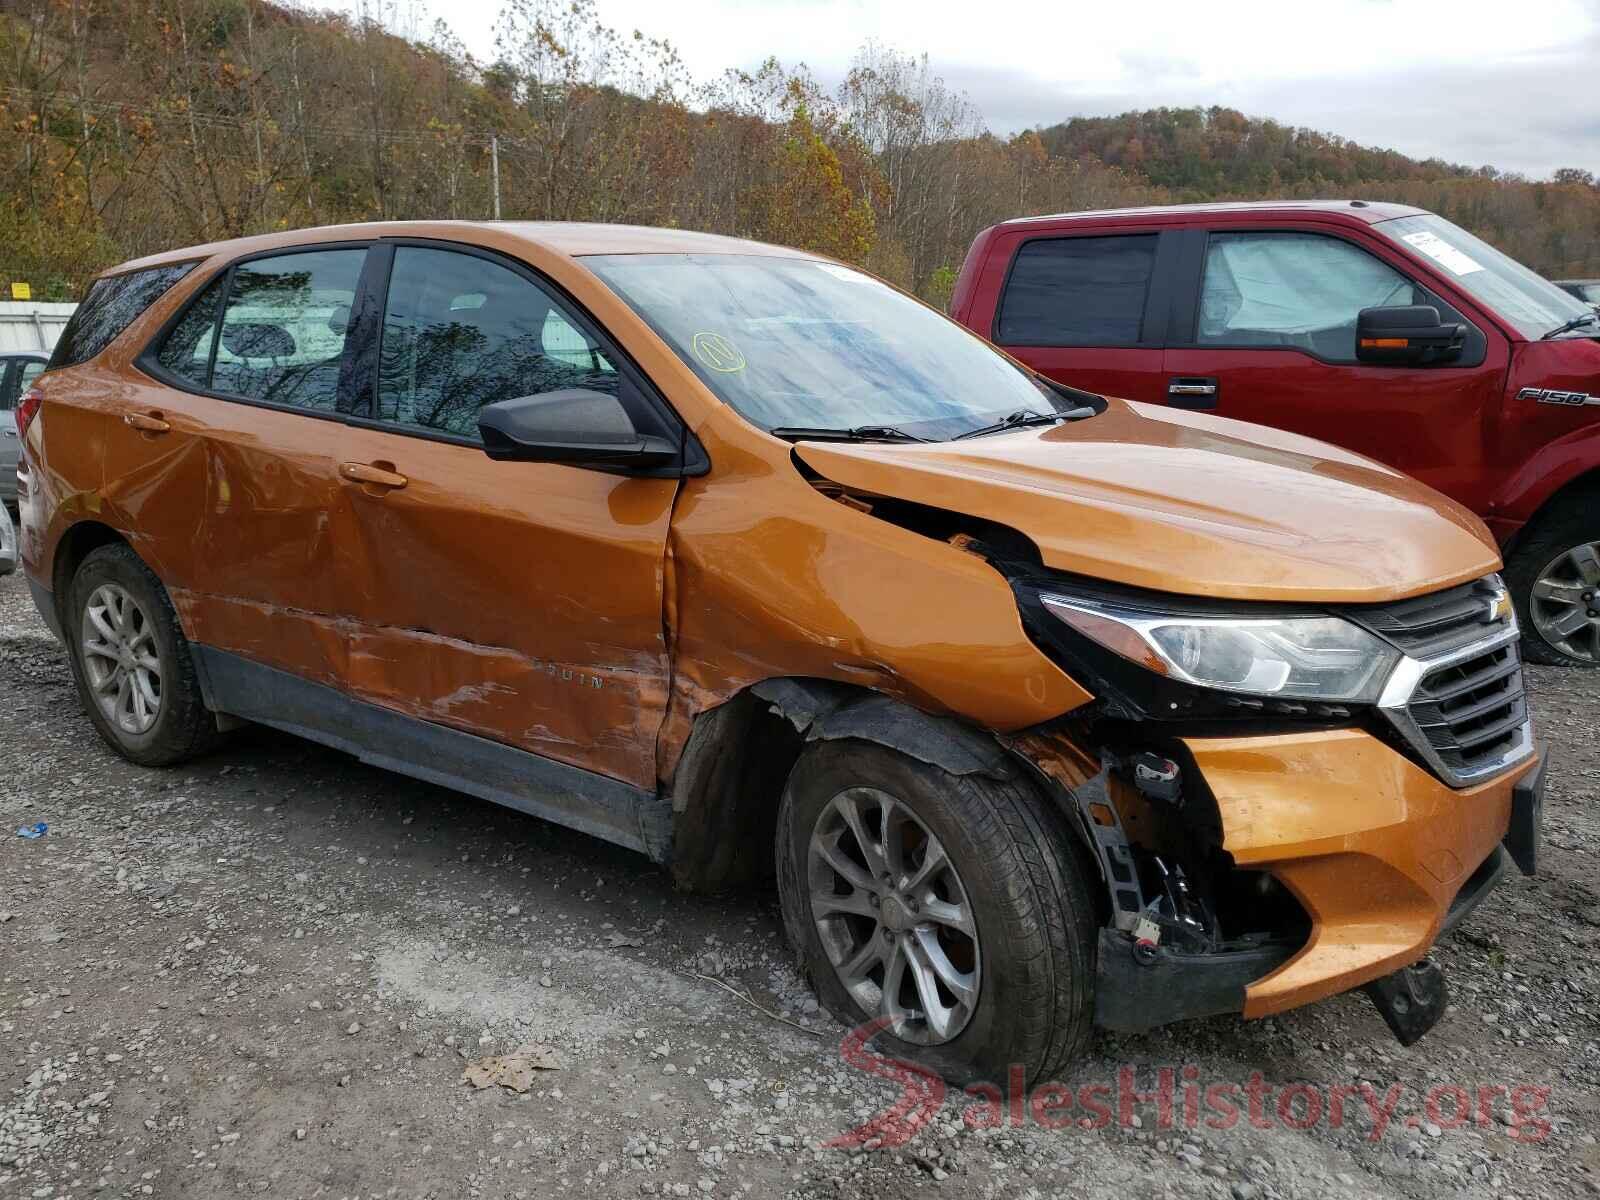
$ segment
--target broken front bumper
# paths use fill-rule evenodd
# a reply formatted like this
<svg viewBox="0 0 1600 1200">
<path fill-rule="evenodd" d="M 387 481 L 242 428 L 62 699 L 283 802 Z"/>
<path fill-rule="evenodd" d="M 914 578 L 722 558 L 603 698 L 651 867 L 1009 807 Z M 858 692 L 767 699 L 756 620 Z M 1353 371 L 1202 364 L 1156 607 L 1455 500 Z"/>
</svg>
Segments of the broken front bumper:
<svg viewBox="0 0 1600 1200">
<path fill-rule="evenodd" d="M 1186 740 L 1185 745 L 1218 804 L 1225 848 L 1239 869 L 1270 872 L 1294 895 L 1311 919 L 1311 933 L 1301 947 L 1268 944 L 1220 953 L 1188 954 L 1165 947 L 1140 946 L 1115 929 L 1101 930 L 1096 1021 L 1109 1028 L 1132 1032 L 1191 1017 L 1238 1011 L 1248 1018 L 1270 1015 L 1367 984 L 1421 959 L 1442 930 L 1463 918 L 1499 882 L 1509 857 L 1530 874 L 1535 864 L 1542 786 L 1542 754 L 1529 758 L 1491 781 L 1456 791 L 1363 730 Z"/>
</svg>

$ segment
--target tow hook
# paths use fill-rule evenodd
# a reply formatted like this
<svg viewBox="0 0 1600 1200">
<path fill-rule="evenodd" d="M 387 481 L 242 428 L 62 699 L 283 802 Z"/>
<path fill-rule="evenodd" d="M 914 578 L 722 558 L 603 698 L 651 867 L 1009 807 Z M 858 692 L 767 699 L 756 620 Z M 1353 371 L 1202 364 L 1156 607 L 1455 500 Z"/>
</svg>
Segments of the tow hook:
<svg viewBox="0 0 1600 1200">
<path fill-rule="evenodd" d="M 1369 983 L 1363 988 L 1401 1045 L 1410 1047 L 1434 1026 L 1442 1015 L 1449 999 L 1443 972 L 1427 958 Z"/>
</svg>

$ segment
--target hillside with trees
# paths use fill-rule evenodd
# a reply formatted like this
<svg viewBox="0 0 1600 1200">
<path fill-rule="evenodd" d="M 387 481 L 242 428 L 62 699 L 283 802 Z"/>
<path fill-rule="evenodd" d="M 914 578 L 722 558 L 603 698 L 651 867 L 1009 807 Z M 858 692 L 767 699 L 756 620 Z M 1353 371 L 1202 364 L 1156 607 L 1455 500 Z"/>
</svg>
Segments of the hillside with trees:
<svg viewBox="0 0 1600 1200">
<path fill-rule="evenodd" d="M 0 0 L 0 280 L 30 281 L 36 297 L 74 298 L 97 270 L 155 250 L 277 229 L 371 219 L 492 217 L 510 218 L 621 221 L 697 228 L 804 246 L 859 263 L 937 302 L 945 299 L 973 233 L 1010 215 L 1214 198 L 1329 195 L 1407 201 L 1442 212 L 1548 274 L 1600 274 L 1600 186 L 1578 168 L 1545 182 L 1400 155 L 1220 108 L 1135 112 L 996 137 L 970 102 L 944 85 L 931 63 L 874 43 L 863 46 L 843 83 L 826 89 L 803 66 L 776 61 L 709 80 L 692 79 L 670 45 L 607 27 L 590 0 L 508 0 L 492 62 L 478 62 L 442 22 L 429 31 L 403 28 L 392 9 L 351 18 L 291 9 L 261 0 Z"/>
</svg>

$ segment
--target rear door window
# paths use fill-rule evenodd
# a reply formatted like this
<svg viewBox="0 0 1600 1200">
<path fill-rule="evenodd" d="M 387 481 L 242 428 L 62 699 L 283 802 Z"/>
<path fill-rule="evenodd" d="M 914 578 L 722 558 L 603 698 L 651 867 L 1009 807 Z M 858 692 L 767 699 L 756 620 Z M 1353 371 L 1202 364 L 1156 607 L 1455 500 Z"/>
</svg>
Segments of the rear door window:
<svg viewBox="0 0 1600 1200">
<path fill-rule="evenodd" d="M 1371 254 L 1337 237 L 1292 231 L 1214 232 L 1208 240 L 1195 342 L 1200 345 L 1299 349 L 1331 362 L 1355 363 L 1356 319 L 1363 308 L 1426 303 L 1410 280 Z"/>
<path fill-rule="evenodd" d="M 619 395 L 620 377 L 613 361 L 552 294 L 511 268 L 475 255 L 428 247 L 401 245 L 395 251 L 385 309 L 379 358 L 378 419 L 393 425 L 476 440 L 478 411 L 490 402 L 570 388 L 583 388 Z"/>
<path fill-rule="evenodd" d="M 1156 234 L 1036 239 L 1022 244 L 1012 265 L 1002 297 L 996 327 L 996 340 L 1004 345 L 1071 346 L 1131 346 L 1141 343 L 1146 304 L 1154 271 L 1157 243 Z"/>
<path fill-rule="evenodd" d="M 328 412 L 336 411 L 341 367 L 353 301 L 366 253 L 363 247 L 296 252 L 245 261 L 205 289 L 168 334 L 155 356 L 163 372 L 202 390 L 263 403 Z"/>
<path fill-rule="evenodd" d="M 18 398 L 31 387 L 35 379 L 44 372 L 46 365 L 45 361 L 35 360 L 23 360 L 18 363 L 18 373 L 14 399 Z"/>
<path fill-rule="evenodd" d="M 49 365 L 53 367 L 75 365 L 96 356 L 153 303 L 198 264 L 191 262 L 163 266 L 100 279 L 95 282 L 66 325 L 54 349 Z"/>
</svg>

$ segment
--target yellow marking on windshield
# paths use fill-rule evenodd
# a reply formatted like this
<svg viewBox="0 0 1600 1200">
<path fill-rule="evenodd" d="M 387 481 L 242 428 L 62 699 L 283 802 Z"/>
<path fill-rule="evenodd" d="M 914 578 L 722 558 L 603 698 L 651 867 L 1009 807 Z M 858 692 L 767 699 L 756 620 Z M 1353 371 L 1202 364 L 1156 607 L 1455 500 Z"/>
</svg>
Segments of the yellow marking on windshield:
<svg viewBox="0 0 1600 1200">
<path fill-rule="evenodd" d="M 725 336 L 714 332 L 698 332 L 692 338 L 692 348 L 696 358 L 711 370 L 723 373 L 735 373 L 744 370 L 747 364 L 744 356 L 737 346 Z"/>
</svg>

